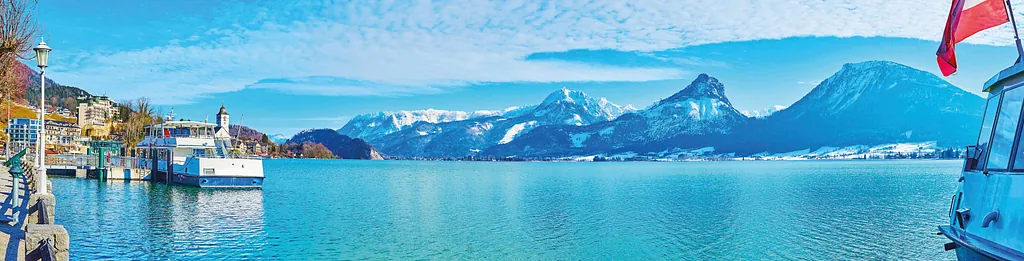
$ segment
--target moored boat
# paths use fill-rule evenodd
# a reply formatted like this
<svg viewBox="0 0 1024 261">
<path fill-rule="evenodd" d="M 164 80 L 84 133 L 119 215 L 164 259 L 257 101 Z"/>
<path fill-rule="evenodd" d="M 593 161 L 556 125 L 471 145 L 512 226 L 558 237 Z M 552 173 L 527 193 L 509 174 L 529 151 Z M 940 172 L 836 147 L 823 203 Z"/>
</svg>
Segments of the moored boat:
<svg viewBox="0 0 1024 261">
<path fill-rule="evenodd" d="M 228 115 L 223 105 L 217 115 L 217 124 L 192 121 L 170 121 L 171 116 L 164 122 L 147 126 L 145 138 L 136 146 L 137 154 L 149 159 L 153 171 L 152 180 L 200 187 L 262 187 L 264 179 L 262 159 L 258 157 L 244 154 L 233 150 L 229 133 Z"/>
<path fill-rule="evenodd" d="M 939 233 L 953 242 L 945 244 L 945 250 L 955 250 L 958 260 L 1024 260 L 1024 211 L 1024 145 L 1021 135 L 1024 111 L 1024 65 L 1021 61 L 1024 53 L 1018 34 L 1010 2 L 1001 0 L 987 0 L 967 8 L 964 0 L 953 0 L 941 43 L 936 55 L 939 67 L 944 75 L 949 76 L 957 71 L 957 60 L 954 52 L 956 43 L 980 31 L 1009 22 L 1013 27 L 1018 56 L 1014 64 L 998 73 L 987 81 L 982 89 L 987 95 L 982 121 L 976 142 L 967 148 L 964 162 L 955 193 L 951 196 L 948 214 L 948 225 L 939 226 Z"/>
</svg>

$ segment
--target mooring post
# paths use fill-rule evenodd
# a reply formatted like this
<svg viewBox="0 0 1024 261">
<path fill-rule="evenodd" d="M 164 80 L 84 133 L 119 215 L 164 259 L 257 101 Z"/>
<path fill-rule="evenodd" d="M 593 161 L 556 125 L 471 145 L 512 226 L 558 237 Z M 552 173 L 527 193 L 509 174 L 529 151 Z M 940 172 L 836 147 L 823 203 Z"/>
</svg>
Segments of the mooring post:
<svg viewBox="0 0 1024 261">
<path fill-rule="evenodd" d="M 173 152 L 170 148 L 167 151 L 167 165 L 166 178 L 165 183 L 169 184 L 171 179 L 174 172 L 173 167 Z"/>
<path fill-rule="evenodd" d="M 20 206 L 19 197 L 19 181 L 24 173 L 22 166 L 21 157 L 25 154 L 24 150 L 11 157 L 8 161 L 3 164 L 9 168 L 9 172 L 12 176 L 12 187 L 10 197 L 12 197 L 12 204 L 11 209 L 12 213 L 10 219 L 11 223 L 18 224 L 18 207 Z"/>
<path fill-rule="evenodd" d="M 158 158 L 155 148 L 154 150 L 151 145 L 147 155 L 150 159 L 149 165 L 150 175 L 150 180 L 156 182 L 160 181 L 159 176 L 157 172 L 158 168 Z"/>
<path fill-rule="evenodd" d="M 97 156 L 98 160 L 97 173 L 97 177 L 98 181 L 105 181 L 105 162 L 104 155 L 105 155 L 103 147 L 99 147 L 101 148 L 98 148 L 98 154 Z"/>
</svg>

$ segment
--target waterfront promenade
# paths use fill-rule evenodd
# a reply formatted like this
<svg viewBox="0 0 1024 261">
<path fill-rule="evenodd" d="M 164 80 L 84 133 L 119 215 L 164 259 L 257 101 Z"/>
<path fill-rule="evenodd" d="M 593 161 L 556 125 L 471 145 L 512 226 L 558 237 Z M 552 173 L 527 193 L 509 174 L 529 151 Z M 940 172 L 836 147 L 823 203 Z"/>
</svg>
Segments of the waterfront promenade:
<svg viewBox="0 0 1024 261">
<path fill-rule="evenodd" d="M 52 193 L 39 194 L 34 183 L 36 170 L 32 164 L 22 164 L 24 173 L 16 182 L 8 167 L 0 165 L 0 213 L 2 213 L 0 224 L 0 255 L 5 260 L 68 260 L 69 236 L 64 227 L 54 224 L 54 210 L 55 202 L 51 189 L 47 189 Z M 12 197 L 12 184 L 18 184 L 18 197 Z"/>
<path fill-rule="evenodd" d="M 21 228 L 28 212 L 28 200 L 20 200 L 29 198 L 30 192 L 26 189 L 24 176 L 18 180 L 19 191 L 19 201 L 17 206 L 13 206 L 13 198 L 10 194 L 12 190 L 13 178 L 9 173 L 9 168 L 0 166 L 0 192 L 0 209 L 0 213 L 6 216 L 11 216 L 15 213 L 18 213 L 18 222 L 13 224 L 9 223 L 4 224 L 0 223 L 0 252 L 5 260 L 25 260 L 24 254 L 24 245 L 25 231 Z"/>
</svg>

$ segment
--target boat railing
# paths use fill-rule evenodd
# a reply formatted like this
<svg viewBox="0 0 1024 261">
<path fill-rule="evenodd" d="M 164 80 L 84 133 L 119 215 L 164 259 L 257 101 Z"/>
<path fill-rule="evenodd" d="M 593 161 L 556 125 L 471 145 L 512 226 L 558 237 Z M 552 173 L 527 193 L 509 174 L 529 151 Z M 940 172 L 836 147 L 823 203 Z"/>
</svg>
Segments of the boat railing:
<svg viewBox="0 0 1024 261">
<path fill-rule="evenodd" d="M 263 157 L 256 155 L 231 154 L 225 156 L 211 155 L 194 156 L 194 157 L 199 158 L 225 159 L 262 159 Z"/>
<path fill-rule="evenodd" d="M 966 146 L 965 153 L 965 161 L 963 171 L 970 171 L 979 169 L 980 159 L 982 154 L 978 146 L 970 145 L 972 146 Z"/>
</svg>

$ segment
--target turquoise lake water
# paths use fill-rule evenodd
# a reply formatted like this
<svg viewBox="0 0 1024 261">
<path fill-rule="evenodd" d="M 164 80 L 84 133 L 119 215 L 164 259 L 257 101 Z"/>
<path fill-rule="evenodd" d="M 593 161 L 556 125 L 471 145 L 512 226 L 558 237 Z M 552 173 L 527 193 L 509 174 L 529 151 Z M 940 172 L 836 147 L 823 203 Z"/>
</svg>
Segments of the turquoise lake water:
<svg viewBox="0 0 1024 261">
<path fill-rule="evenodd" d="M 540 260 L 605 259 L 734 260 L 739 259 L 882 260 L 953 260 L 953 254 L 942 250 L 943 237 L 935 235 L 936 228 L 947 220 L 949 198 L 954 190 L 961 161 L 861 161 L 548 163 L 268 160 L 263 162 L 267 178 L 263 189 L 204 189 L 139 182 L 109 182 L 53 177 L 53 190 L 57 197 L 56 223 L 64 225 L 71 235 L 72 260 L 123 259 L 206 259 L 336 260 L 341 259 Z"/>
</svg>

